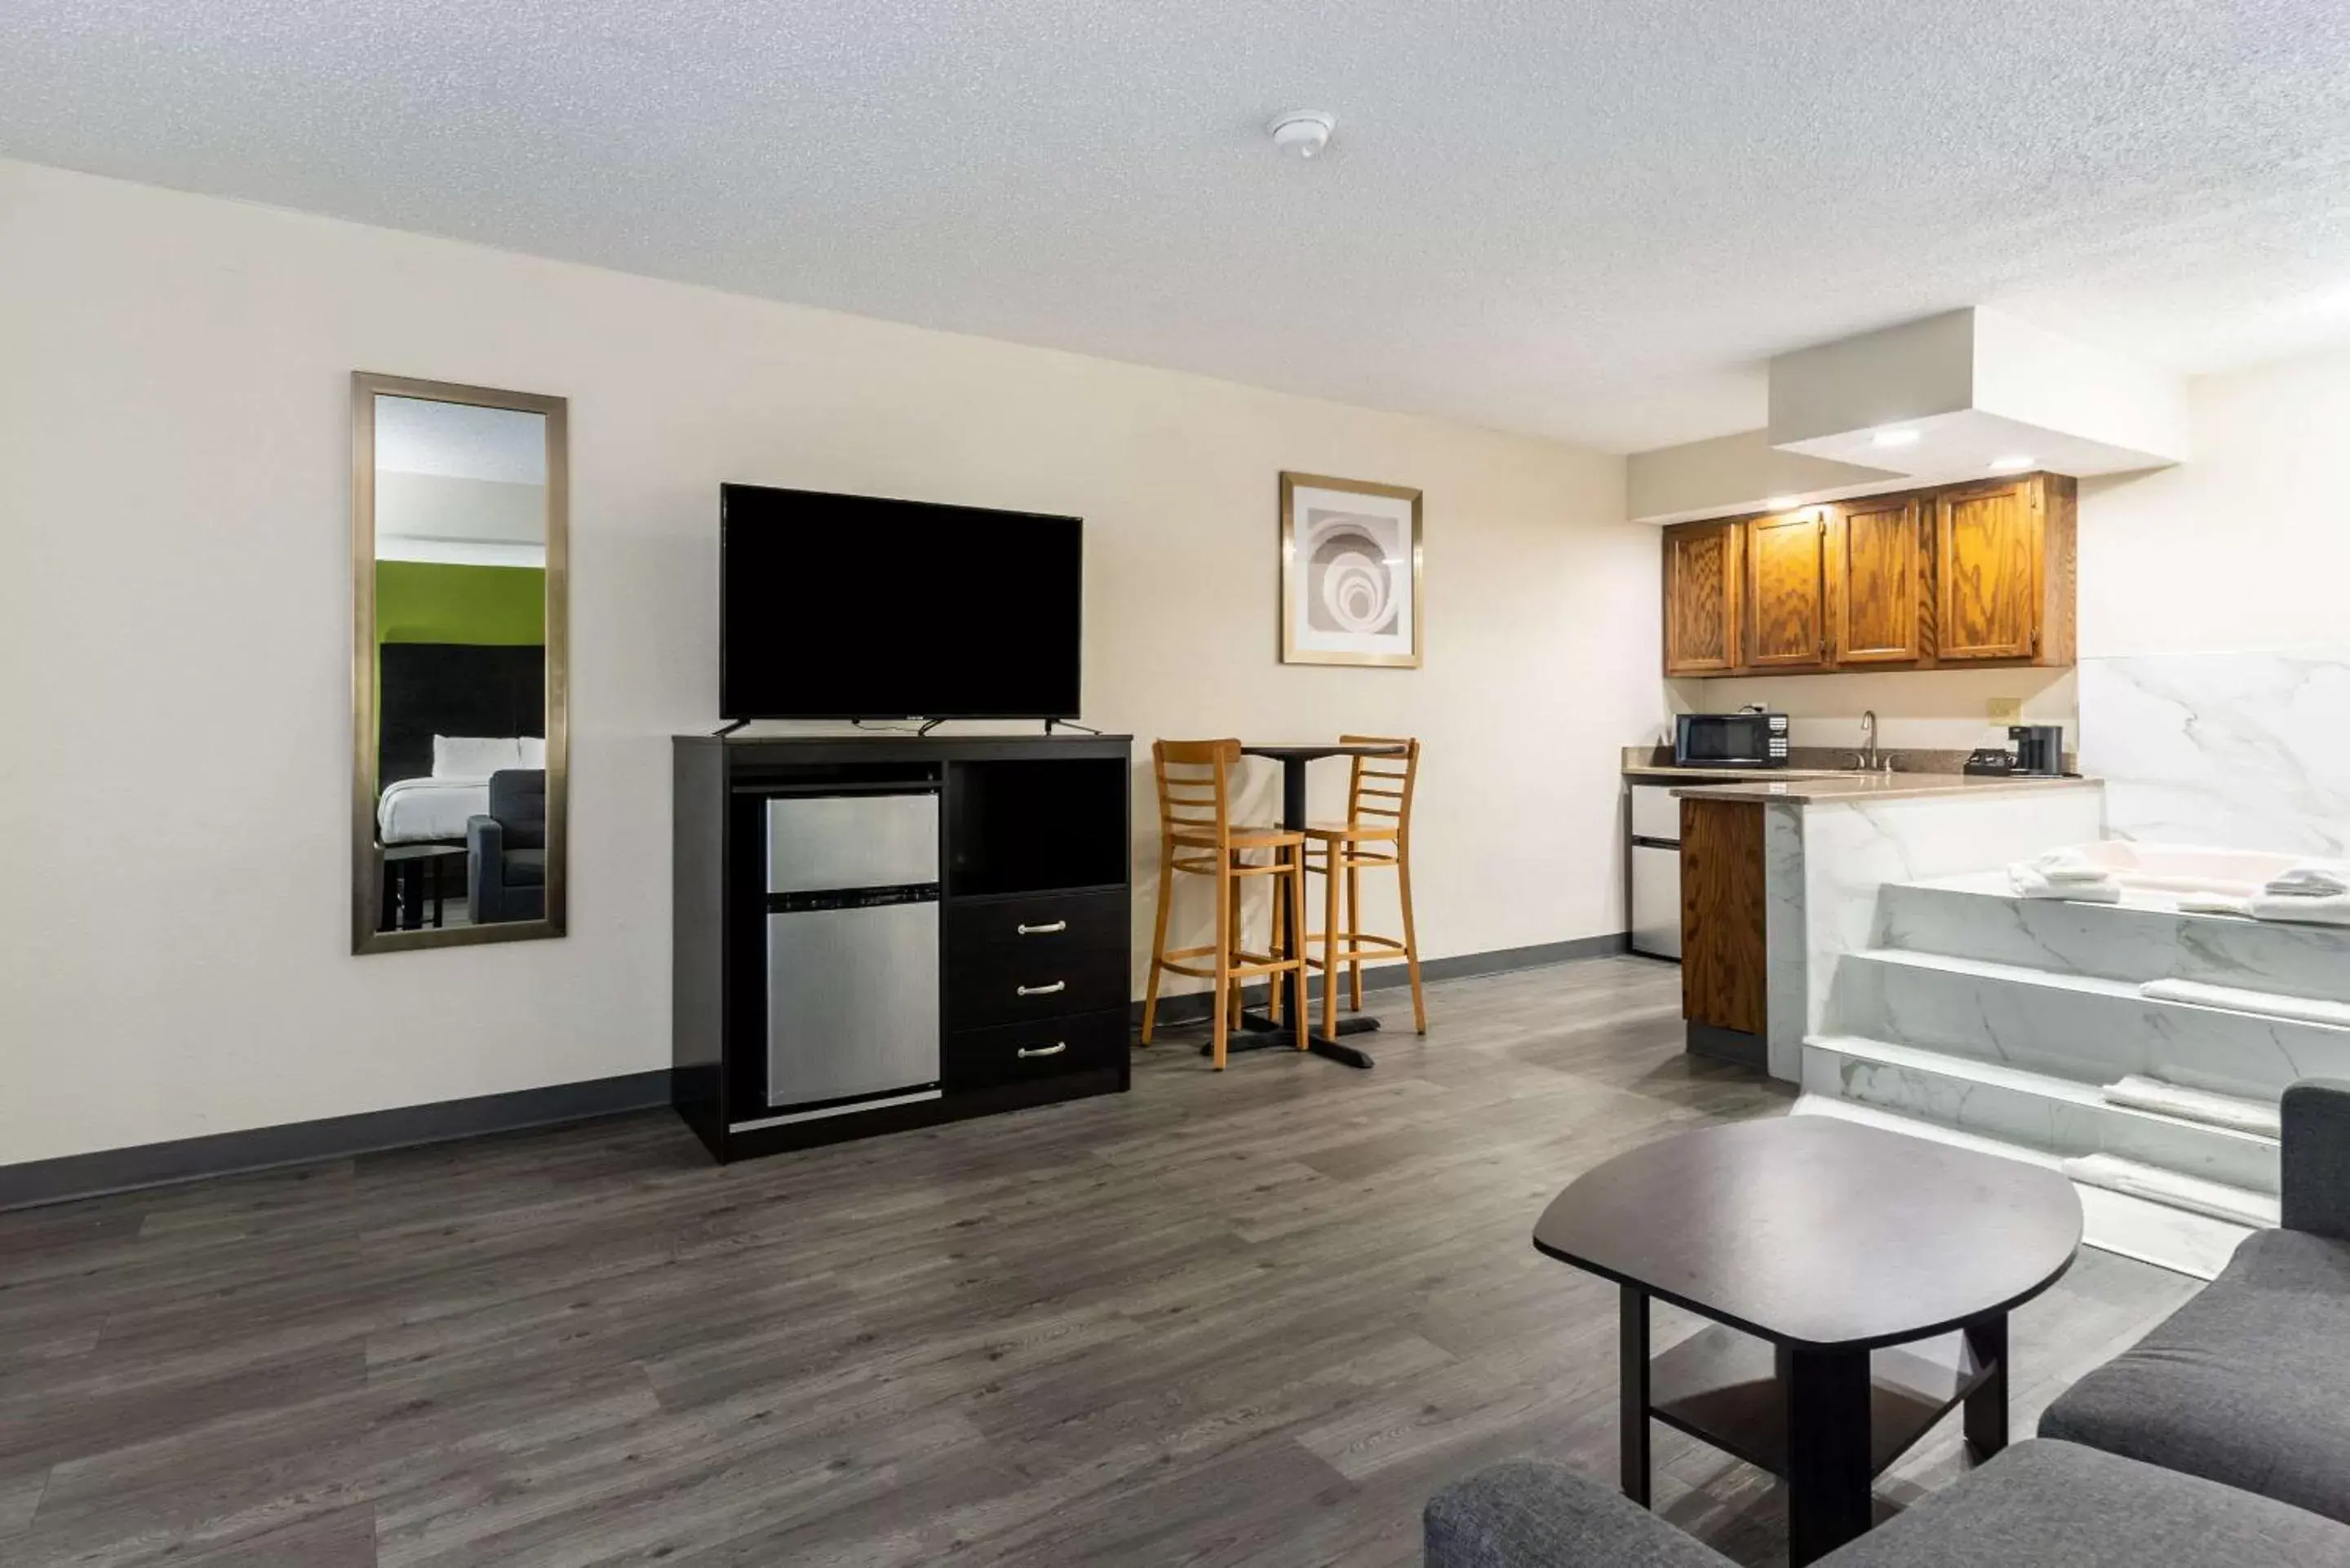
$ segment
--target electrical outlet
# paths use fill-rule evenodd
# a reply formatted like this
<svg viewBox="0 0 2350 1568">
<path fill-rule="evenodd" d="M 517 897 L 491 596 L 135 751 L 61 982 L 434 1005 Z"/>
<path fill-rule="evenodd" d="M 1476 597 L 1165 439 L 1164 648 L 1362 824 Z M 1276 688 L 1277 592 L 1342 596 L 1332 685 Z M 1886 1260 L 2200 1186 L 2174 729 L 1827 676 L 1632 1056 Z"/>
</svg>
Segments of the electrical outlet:
<svg viewBox="0 0 2350 1568">
<path fill-rule="evenodd" d="M 2011 725 L 2022 722 L 2022 699 L 2012 697 L 1993 697 L 1987 701 L 1987 722 L 1994 725 Z"/>
</svg>

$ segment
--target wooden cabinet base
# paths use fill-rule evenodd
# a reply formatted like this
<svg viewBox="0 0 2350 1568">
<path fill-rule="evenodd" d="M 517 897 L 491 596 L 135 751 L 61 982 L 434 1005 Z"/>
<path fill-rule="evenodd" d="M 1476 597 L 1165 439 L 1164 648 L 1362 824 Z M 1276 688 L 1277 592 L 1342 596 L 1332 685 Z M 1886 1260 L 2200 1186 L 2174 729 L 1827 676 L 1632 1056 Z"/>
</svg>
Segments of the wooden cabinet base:
<svg viewBox="0 0 2350 1568">
<path fill-rule="evenodd" d="M 1763 807 L 1758 800 L 1680 800 L 1683 952 L 1683 1014 L 1690 1023 L 1759 1037 L 1767 1028 Z"/>
</svg>

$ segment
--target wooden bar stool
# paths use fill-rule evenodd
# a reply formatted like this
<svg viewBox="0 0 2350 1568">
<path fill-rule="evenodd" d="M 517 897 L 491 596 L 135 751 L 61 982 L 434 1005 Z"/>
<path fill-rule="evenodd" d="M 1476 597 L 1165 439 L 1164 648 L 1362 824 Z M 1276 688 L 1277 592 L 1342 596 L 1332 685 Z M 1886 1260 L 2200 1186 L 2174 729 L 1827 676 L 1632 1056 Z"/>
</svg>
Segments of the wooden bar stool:
<svg viewBox="0 0 2350 1568">
<path fill-rule="evenodd" d="M 1406 962 L 1414 1007 L 1416 1033 L 1427 1033 L 1411 892 L 1409 823 L 1420 746 L 1417 739 L 1342 735 L 1341 744 L 1392 745 L 1400 755 L 1355 756 L 1352 764 L 1347 821 L 1307 826 L 1304 837 L 1325 847 L 1321 865 L 1308 867 L 1326 875 L 1324 929 L 1319 934 L 1308 932 L 1303 947 L 1324 975 L 1323 1033 L 1335 1031 L 1339 968 L 1347 969 L 1351 1010 L 1363 1008 L 1362 959 L 1400 951 Z M 1360 872 L 1365 868 L 1392 868 L 1398 875 L 1402 938 L 1361 931 Z M 1312 947 L 1319 940 L 1320 956 L 1312 957 Z"/>
<path fill-rule="evenodd" d="M 1308 1048 L 1304 953 L 1251 952 L 1243 942 L 1241 891 L 1246 877 L 1269 877 L 1277 909 L 1286 907 L 1290 930 L 1304 929 L 1305 836 L 1283 829 L 1236 826 L 1231 821 L 1229 776 L 1242 756 L 1239 740 L 1159 742 L 1153 745 L 1161 830 L 1161 867 L 1152 959 L 1140 1034 L 1142 1044 L 1150 1044 L 1162 971 L 1214 981 L 1212 1060 L 1215 1070 L 1225 1068 L 1229 1033 L 1239 1019 L 1243 982 L 1257 975 L 1269 975 L 1277 999 L 1281 975 L 1290 975 L 1295 990 L 1296 1049 Z M 1215 942 L 1208 947 L 1168 948 L 1172 888 L 1178 872 L 1213 877 L 1215 895 Z M 1273 857 L 1263 864 L 1246 858 L 1260 853 Z M 1214 961 L 1205 965 L 1183 961 L 1208 958 Z"/>
</svg>

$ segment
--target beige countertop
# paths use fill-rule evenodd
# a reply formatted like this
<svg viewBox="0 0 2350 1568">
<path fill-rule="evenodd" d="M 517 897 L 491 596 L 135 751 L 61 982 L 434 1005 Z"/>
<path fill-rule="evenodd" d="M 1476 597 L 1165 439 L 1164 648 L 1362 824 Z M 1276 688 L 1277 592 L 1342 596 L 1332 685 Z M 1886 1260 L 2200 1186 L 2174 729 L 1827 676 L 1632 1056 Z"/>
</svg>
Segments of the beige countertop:
<svg viewBox="0 0 2350 1568">
<path fill-rule="evenodd" d="M 1825 804 L 2097 787 L 2102 780 L 2081 777 L 2049 778 L 1907 773 L 1846 774 L 1801 775 L 1781 774 L 1716 784 L 1679 787 L 1671 791 L 1675 797 L 1725 801 L 1783 801 L 1801 804 Z"/>
</svg>

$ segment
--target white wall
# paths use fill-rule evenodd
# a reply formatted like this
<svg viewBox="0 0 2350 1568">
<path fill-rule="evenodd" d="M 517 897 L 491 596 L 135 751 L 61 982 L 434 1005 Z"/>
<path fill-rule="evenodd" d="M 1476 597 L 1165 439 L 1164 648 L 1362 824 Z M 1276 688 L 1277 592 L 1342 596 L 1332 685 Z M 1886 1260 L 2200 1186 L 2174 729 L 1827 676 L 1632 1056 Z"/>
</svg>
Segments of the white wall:
<svg viewBox="0 0 2350 1568">
<path fill-rule="evenodd" d="M 641 1070 L 667 1063 L 669 734 L 715 723 L 715 486 L 728 479 L 1083 514 L 1088 520 L 1087 717 L 1138 736 L 1416 732 L 1428 741 L 1417 852 L 1422 937 L 1431 956 L 1543 943 L 1621 929 L 1615 747 L 1652 731 L 1659 710 L 1656 532 L 1626 523 L 1620 459 L 1183 376 L 809 310 L 303 216 L 0 161 L 0 508 L 7 543 L 0 616 L 0 1163 Z M 573 934 L 561 941 L 348 957 L 348 373 L 357 369 L 568 396 L 573 458 Z M 1428 668 L 1417 672 L 1282 667 L 1275 661 L 1276 472 L 1284 468 L 1405 483 L 1426 490 Z"/>
<path fill-rule="evenodd" d="M 2080 511 L 2080 630 L 2082 657 L 2344 647 L 2350 639 L 2350 350 L 2337 350 L 2236 373 L 2196 379 L 2189 384 L 2189 459 L 2173 469 L 2082 482 Z"/>
</svg>

